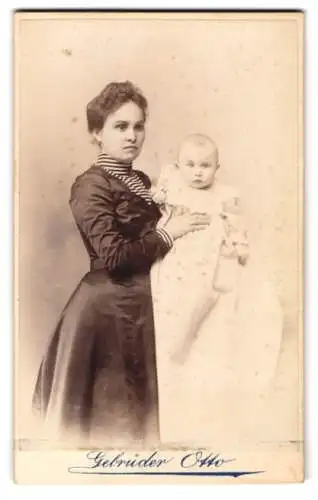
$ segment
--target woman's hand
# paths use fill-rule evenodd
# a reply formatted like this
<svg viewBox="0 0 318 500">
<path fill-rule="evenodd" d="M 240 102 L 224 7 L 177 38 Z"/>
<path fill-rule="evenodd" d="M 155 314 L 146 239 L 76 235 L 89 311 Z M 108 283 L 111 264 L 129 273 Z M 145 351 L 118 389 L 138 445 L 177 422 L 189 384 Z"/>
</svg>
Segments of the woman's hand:
<svg viewBox="0 0 318 500">
<path fill-rule="evenodd" d="M 206 229 L 210 223 L 210 216 L 206 214 L 200 213 L 185 213 L 181 214 L 172 214 L 163 227 L 170 235 L 174 240 L 190 232 Z"/>
</svg>

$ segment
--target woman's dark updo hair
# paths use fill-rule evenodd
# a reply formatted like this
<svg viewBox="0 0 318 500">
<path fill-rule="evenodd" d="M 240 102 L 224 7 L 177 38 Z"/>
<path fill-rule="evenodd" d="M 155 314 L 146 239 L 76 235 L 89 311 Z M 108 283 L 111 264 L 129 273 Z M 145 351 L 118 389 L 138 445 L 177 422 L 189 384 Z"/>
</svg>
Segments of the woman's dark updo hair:
<svg viewBox="0 0 318 500">
<path fill-rule="evenodd" d="M 147 115 L 148 104 L 146 99 L 138 88 L 128 80 L 124 82 L 111 82 L 87 105 L 86 112 L 88 129 L 89 133 L 98 132 L 103 129 L 107 117 L 118 109 L 124 104 L 132 101 L 140 108 L 143 113 L 145 120 Z"/>
</svg>

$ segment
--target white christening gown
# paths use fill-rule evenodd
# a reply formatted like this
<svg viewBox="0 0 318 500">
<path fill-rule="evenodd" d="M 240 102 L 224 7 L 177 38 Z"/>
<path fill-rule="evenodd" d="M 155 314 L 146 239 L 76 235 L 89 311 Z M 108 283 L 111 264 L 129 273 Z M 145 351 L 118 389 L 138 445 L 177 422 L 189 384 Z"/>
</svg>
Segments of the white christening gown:
<svg viewBox="0 0 318 500">
<path fill-rule="evenodd" d="M 222 251 L 227 235 L 222 215 L 227 202 L 238 199 L 237 190 L 216 180 L 211 188 L 202 190 L 190 188 L 184 184 L 174 164 L 164 167 L 154 193 L 169 206 L 186 207 L 192 211 L 211 214 L 211 225 L 206 229 L 188 234 L 176 240 L 169 253 L 152 267 L 151 282 L 153 299 L 159 391 L 160 433 L 162 442 L 203 445 L 216 442 L 218 436 L 226 431 L 223 424 L 228 422 L 231 413 L 234 421 L 231 427 L 234 434 L 235 424 L 245 419 L 244 404 L 251 410 L 251 401 L 266 391 L 275 374 L 282 335 L 282 314 L 280 305 L 273 287 L 264 274 L 262 263 L 257 260 L 256 249 L 250 248 L 250 256 L 246 265 L 240 265 L 237 258 L 225 258 Z M 189 342 L 187 335 L 193 317 L 204 302 L 210 303 L 210 308 Z M 239 220 L 240 229 L 232 226 L 235 235 L 242 234 L 242 217 L 234 218 L 234 225 Z M 179 350 L 185 343 L 189 346 L 184 357 L 178 357 Z M 214 287 L 219 294 L 214 295 Z"/>
</svg>

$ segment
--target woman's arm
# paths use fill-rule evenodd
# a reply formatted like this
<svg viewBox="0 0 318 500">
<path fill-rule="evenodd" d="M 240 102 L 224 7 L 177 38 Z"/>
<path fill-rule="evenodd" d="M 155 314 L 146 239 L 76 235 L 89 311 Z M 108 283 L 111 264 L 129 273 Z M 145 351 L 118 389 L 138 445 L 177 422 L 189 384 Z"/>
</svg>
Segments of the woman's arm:
<svg viewBox="0 0 318 500">
<path fill-rule="evenodd" d="M 155 260 L 164 256 L 169 250 L 171 245 L 169 239 L 154 229 L 150 229 L 139 238 L 133 239 L 123 235 L 119 228 L 114 210 L 114 203 L 110 187 L 105 180 L 105 185 L 101 186 L 101 179 L 99 175 L 91 173 L 79 177 L 72 186 L 70 203 L 71 209 L 77 224 L 89 241 L 99 258 L 103 260 L 107 270 L 111 272 L 129 273 L 147 270 Z"/>
</svg>

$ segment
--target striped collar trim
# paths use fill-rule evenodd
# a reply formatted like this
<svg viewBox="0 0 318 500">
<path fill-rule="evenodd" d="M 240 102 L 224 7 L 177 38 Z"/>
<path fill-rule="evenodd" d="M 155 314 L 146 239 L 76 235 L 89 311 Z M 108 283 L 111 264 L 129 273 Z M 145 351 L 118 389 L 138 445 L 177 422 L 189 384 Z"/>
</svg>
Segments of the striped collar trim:
<svg viewBox="0 0 318 500">
<path fill-rule="evenodd" d="M 131 173 L 133 168 L 132 163 L 127 163 L 121 162 L 113 158 L 107 154 L 105 153 L 100 153 L 98 156 L 95 164 L 110 171 L 111 172 L 116 173 L 121 175 L 125 175 L 129 176 Z"/>
</svg>

